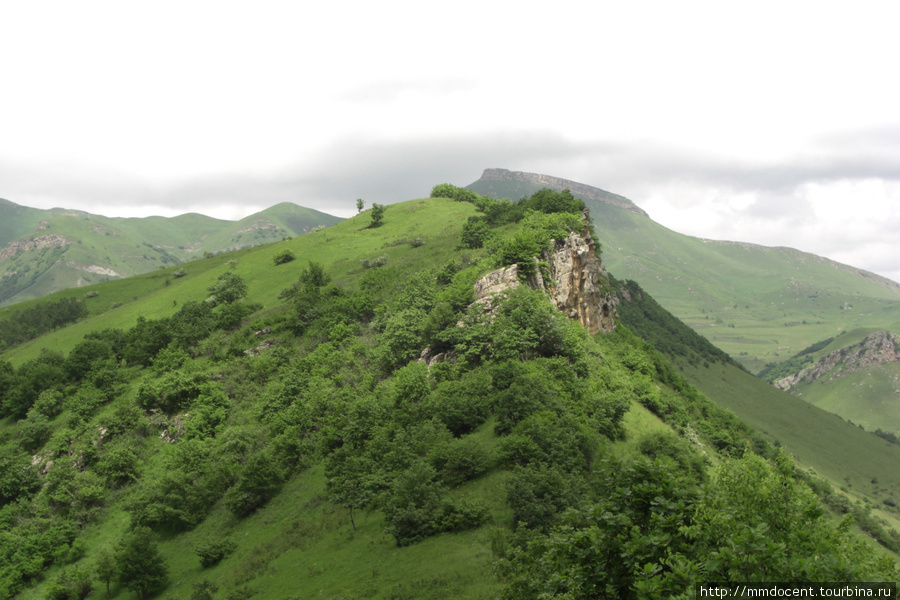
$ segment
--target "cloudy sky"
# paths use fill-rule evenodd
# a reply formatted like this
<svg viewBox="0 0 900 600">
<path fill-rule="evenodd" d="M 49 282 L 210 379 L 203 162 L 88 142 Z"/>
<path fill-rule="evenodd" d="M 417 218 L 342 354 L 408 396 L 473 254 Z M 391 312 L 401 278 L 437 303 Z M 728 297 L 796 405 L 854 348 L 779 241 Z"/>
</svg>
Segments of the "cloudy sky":
<svg viewBox="0 0 900 600">
<path fill-rule="evenodd" d="M 471 184 L 487 166 L 543 173 L 572 179 L 627 196 L 667 227 L 690 235 L 797 247 L 900 280 L 900 47 L 900 5 L 895 2 L 612 2 L 443 2 L 191 2 L 78 1 L 0 3 L 0 197 L 28 206 L 77 208 L 111 216 L 173 215 L 192 211 L 232 220 L 287 200 L 344 217 L 355 213 L 355 199 L 386 203 L 426 196 L 435 183 Z"/>
</svg>

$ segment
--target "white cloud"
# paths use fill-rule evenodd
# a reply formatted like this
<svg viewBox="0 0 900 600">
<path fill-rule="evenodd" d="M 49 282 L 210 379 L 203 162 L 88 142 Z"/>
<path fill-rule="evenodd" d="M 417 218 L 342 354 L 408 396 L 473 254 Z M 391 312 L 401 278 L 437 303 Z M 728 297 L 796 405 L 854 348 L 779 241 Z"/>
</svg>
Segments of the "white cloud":
<svg viewBox="0 0 900 600">
<path fill-rule="evenodd" d="M 248 4 L 202 1 L 163 1 L 142 5 L 109 1 L 6 3 L 0 9 L 0 55 L 16 59 L 0 61 L 0 196 L 22 204 L 61 206 L 129 215 L 189 210 L 230 218 L 285 200 L 344 215 L 357 196 L 384 203 L 424 195 L 436 182 L 470 183 L 488 166 L 542 172 L 582 181 L 630 197 L 668 227 L 697 235 L 785 245 L 860 261 L 859 266 L 887 274 L 900 272 L 900 245 L 885 224 L 897 222 L 897 183 L 900 179 L 900 89 L 893 76 L 900 43 L 894 31 L 900 8 L 877 0 L 845 5 L 764 1 L 740 5 L 711 1 L 586 3 L 566 0 L 532 10 L 521 3 L 467 0 L 446 6 L 403 1 L 307 3 L 264 1 Z"/>
</svg>

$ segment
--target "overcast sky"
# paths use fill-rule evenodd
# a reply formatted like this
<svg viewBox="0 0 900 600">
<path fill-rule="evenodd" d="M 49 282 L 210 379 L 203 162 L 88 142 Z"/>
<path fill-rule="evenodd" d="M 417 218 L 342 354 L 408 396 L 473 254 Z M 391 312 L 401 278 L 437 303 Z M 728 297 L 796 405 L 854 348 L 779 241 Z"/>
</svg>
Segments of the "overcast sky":
<svg viewBox="0 0 900 600">
<path fill-rule="evenodd" d="M 797 247 L 900 280 L 900 79 L 898 75 L 900 4 L 893 2 L 585 2 L 356 2 L 165 2 L 1 2 L 0 7 L 0 197 L 26 206 L 76 208 L 111 216 L 173 215 L 192 211 L 232 220 L 286 200 L 344 217 L 355 213 L 355 199 L 387 203 L 426 196 L 436 182 L 468 185 L 488 166 L 543 173 L 580 181 L 629 197 L 663 225 L 694 236 Z"/>
</svg>

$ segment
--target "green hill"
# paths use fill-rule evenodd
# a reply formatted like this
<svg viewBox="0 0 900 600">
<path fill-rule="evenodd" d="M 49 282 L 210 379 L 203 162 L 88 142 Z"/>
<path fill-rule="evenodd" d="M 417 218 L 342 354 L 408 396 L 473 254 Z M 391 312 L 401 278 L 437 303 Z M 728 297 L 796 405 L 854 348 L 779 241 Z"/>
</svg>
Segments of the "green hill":
<svg viewBox="0 0 900 600">
<path fill-rule="evenodd" d="M 699 581 L 895 581 L 898 538 L 876 521 L 861 523 L 883 546 L 854 533 L 843 513 L 871 517 L 855 500 L 855 483 L 848 496 L 799 467 L 757 432 L 699 392 L 643 336 L 662 347 L 691 349 L 684 361 L 712 374 L 729 360 L 688 336 L 659 309 L 644 307 L 643 330 L 622 325 L 592 335 L 557 308 L 559 293 L 575 298 L 619 293 L 604 271 L 567 272 L 565 257 L 592 256 L 579 204 L 544 195 L 535 214 L 518 221 L 512 205 L 430 198 L 388 205 L 377 228 L 368 211 L 322 231 L 31 301 L 2 314 L 5 320 L 51 321 L 60 306 L 85 304 L 74 320 L 7 349 L 0 357 L 0 596 L 24 599 L 85 597 L 270 599 L 305 598 L 612 598 L 692 596 Z M 854 452 L 826 472 L 830 478 L 871 473 Z M 821 435 L 837 447 L 858 430 L 836 419 Z M 894 489 L 893 474 L 879 484 Z"/>
<path fill-rule="evenodd" d="M 5 200 L 0 200 L 0 305 L 7 305 L 43 296 L 62 289 L 83 286 L 142 273 L 166 266 L 180 264 L 213 253 L 240 249 L 306 233 L 318 226 L 330 226 L 341 219 L 320 212 L 286 203 L 281 204 L 236 222 L 220 220 L 197 214 L 182 215 L 177 217 L 109 218 L 80 211 L 61 209 L 42 210 L 19 206 Z"/>
<path fill-rule="evenodd" d="M 820 340 L 860 327 L 900 329 L 900 284 L 868 272 L 790 248 L 770 248 L 747 243 L 707 240 L 679 234 L 658 224 L 626 199 L 583 184 L 540 175 L 507 172 L 509 181 L 497 181 L 496 169 L 488 169 L 483 177 L 467 187 L 477 193 L 516 199 L 545 187 L 573 189 L 573 195 L 583 198 L 591 211 L 608 269 L 619 278 L 634 280 L 676 316 L 755 373 L 770 363 L 779 362 Z"/>
</svg>

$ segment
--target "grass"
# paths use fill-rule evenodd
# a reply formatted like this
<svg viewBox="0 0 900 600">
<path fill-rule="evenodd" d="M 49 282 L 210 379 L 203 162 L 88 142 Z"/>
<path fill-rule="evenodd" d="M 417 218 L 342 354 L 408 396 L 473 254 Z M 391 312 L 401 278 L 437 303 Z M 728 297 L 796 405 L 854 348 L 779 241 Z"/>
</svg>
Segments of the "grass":
<svg viewBox="0 0 900 600">
<path fill-rule="evenodd" d="M 900 284 L 818 256 L 789 248 L 707 240 L 677 233 L 639 214 L 595 200 L 587 200 L 606 267 L 617 280 L 632 279 L 676 316 L 756 374 L 770 362 L 780 362 L 819 340 L 861 327 L 900 330 Z M 516 198 L 533 193 L 544 186 L 519 182 L 479 182 L 468 186 L 475 191 Z"/>
<path fill-rule="evenodd" d="M 10 304 L 44 296 L 64 288 L 79 287 L 152 271 L 160 267 L 197 259 L 206 252 L 221 252 L 274 241 L 311 231 L 317 225 L 334 225 L 340 218 L 290 204 L 280 204 L 236 222 L 220 220 L 197 214 L 189 214 L 169 219 L 161 217 L 131 218 L 111 218 L 72 211 L 32 209 L 0 202 L 0 247 L 15 240 L 49 236 L 65 239 L 65 244 L 58 247 L 25 251 L 0 261 L 4 277 L 0 284 L 0 303 Z"/>
<path fill-rule="evenodd" d="M 358 257 L 387 257 L 387 266 L 403 269 L 417 265 L 442 265 L 455 248 L 464 218 L 476 210 L 471 204 L 441 199 L 423 199 L 387 206 L 383 226 L 373 229 L 368 227 L 371 221 L 368 211 L 325 230 L 287 240 L 211 257 L 92 287 L 65 290 L 47 297 L 52 300 L 64 297 L 84 298 L 92 315 L 75 324 L 3 353 L 0 357 L 17 365 L 38 355 L 42 347 L 51 347 L 66 353 L 89 331 L 108 328 L 131 328 L 140 316 L 150 319 L 173 315 L 184 302 L 208 298 L 207 289 L 219 276 L 232 268 L 228 263 L 235 261 L 234 271 L 246 281 L 249 291 L 247 301 L 262 304 L 265 309 L 279 304 L 278 293 L 291 284 L 310 261 L 319 262 L 329 272 L 335 274 L 335 283 L 348 284 L 365 271 Z M 293 251 L 298 259 L 276 267 L 272 257 L 286 249 Z M 1 310 L 0 317 L 11 318 L 17 309 L 34 305 L 39 299 Z M 414 249 L 407 241 L 421 236 L 425 244 Z M 178 269 L 184 269 L 188 275 L 178 278 L 172 277 Z M 97 291 L 97 297 L 85 298 L 88 291 Z"/>
<path fill-rule="evenodd" d="M 889 443 L 808 402 L 779 390 L 745 372 L 731 366 L 714 364 L 708 368 L 683 366 L 682 370 L 691 382 L 719 405 L 732 411 L 742 420 L 756 429 L 771 442 L 780 445 L 802 465 L 813 469 L 831 482 L 834 487 L 843 488 L 880 506 L 885 498 L 900 503 L 900 446 Z"/>
</svg>

